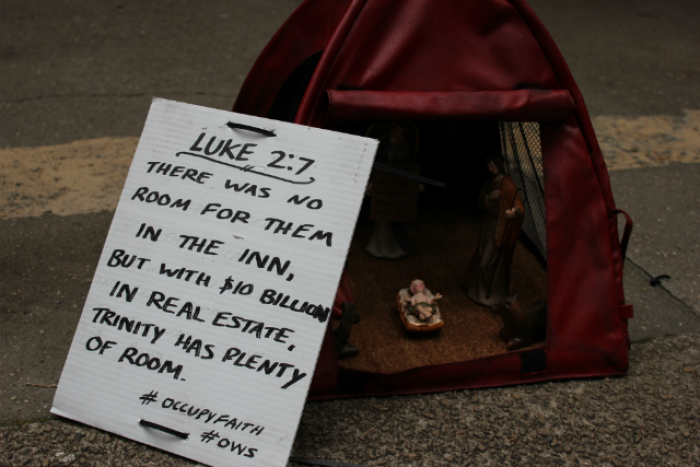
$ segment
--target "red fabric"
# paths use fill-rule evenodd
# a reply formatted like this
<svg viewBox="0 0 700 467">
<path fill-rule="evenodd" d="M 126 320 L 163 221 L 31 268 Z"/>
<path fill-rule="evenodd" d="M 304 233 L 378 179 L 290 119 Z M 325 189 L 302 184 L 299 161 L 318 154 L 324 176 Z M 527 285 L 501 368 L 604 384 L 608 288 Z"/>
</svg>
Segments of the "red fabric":
<svg viewBox="0 0 700 467">
<path fill-rule="evenodd" d="M 390 0 L 353 1 L 360 9 L 349 32 L 333 36 L 336 43 L 343 41 L 327 70 L 317 70 L 316 82 L 323 84 L 316 89 L 310 87 L 297 115 L 297 122 L 318 126 L 324 126 L 325 109 L 317 106 L 319 95 L 325 91 L 350 87 L 372 91 L 432 92 L 479 91 L 511 91 L 523 84 L 536 84 L 550 90 L 561 89 L 545 55 L 517 10 L 505 0 L 448 2 L 425 0 L 400 1 Z"/>
<path fill-rule="evenodd" d="M 243 84 L 233 109 L 234 112 L 263 117 L 266 116 L 280 87 L 289 74 L 308 57 L 324 49 L 332 36 L 350 3 L 350 0 L 333 0 L 331 1 L 308 1 L 301 4 L 273 37 L 258 58 Z M 308 26 L 311 21 L 314 27 Z"/>
<path fill-rule="evenodd" d="M 567 90 L 549 91 L 529 90 L 469 92 L 390 92 L 368 91 L 345 91 L 331 90 L 327 91 L 329 104 L 325 119 L 328 124 L 341 122 L 366 121 L 368 115 L 372 115 L 373 120 L 411 120 L 445 118 L 478 119 L 524 121 L 560 121 L 567 117 L 574 109 L 574 102 Z"/>
<path fill-rule="evenodd" d="M 539 121 L 545 173 L 545 196 L 547 221 L 548 323 L 544 372 L 523 377 L 523 351 L 473 361 L 425 367 L 388 375 L 342 370 L 337 363 L 330 329 L 326 336 L 311 390 L 310 398 L 426 392 L 557 379 L 622 374 L 627 370 L 627 319 L 632 310 L 623 307 L 622 262 L 616 219 L 607 214 L 615 209 L 607 171 L 580 92 L 552 38 L 523 0 L 479 0 L 449 1 L 421 0 L 307 0 L 272 40 L 249 75 L 234 110 L 264 116 L 285 77 L 307 57 L 320 50 L 324 51 L 296 114 L 296 123 L 322 127 L 332 122 L 402 118 L 466 118 Z M 338 296 L 351 301 L 349 291 L 342 286 Z"/>
<path fill-rule="evenodd" d="M 602 192 L 608 210 L 614 210 L 615 206 L 606 165 L 599 146 L 582 96 L 564 59 L 553 40 L 532 10 L 524 0 L 511 0 L 512 4 L 521 12 L 524 20 L 541 45 L 544 52 L 562 87 L 570 91 L 577 107 L 576 117 L 589 150 Z M 615 267 L 615 274 L 619 303 L 624 303 L 623 277 L 623 268 L 624 258 L 619 247 L 617 219 L 610 219 L 608 227 L 612 243 L 616 245 L 613 249 L 613 256 Z"/>
<path fill-rule="evenodd" d="M 633 305 L 621 305 L 620 308 L 620 318 L 623 319 L 630 319 L 634 317 Z"/>
<path fill-rule="evenodd" d="M 551 347 L 569 351 L 592 347 L 603 353 L 617 351 L 615 343 L 626 324 L 619 319 L 616 282 L 605 204 L 592 162 L 579 127 L 573 117 L 564 124 L 541 124 L 541 137 L 545 178 L 545 192 L 547 231 L 548 308 L 548 342 Z"/>
</svg>

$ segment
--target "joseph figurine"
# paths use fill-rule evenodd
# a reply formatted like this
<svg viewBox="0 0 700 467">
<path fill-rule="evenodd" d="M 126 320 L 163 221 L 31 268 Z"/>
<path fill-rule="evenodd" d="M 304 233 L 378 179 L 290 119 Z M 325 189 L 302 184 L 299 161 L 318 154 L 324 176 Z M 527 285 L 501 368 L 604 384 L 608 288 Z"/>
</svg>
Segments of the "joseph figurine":
<svg viewBox="0 0 700 467">
<path fill-rule="evenodd" d="M 467 289 L 468 295 L 474 302 L 489 306 L 497 304 L 510 295 L 510 275 L 514 252 L 524 216 L 524 205 L 516 187 L 510 176 L 505 173 L 503 161 L 499 156 L 489 156 L 485 161 L 492 177 L 482 187 L 477 203 L 480 208 L 485 210 L 486 214 L 481 230 L 477 249 L 472 257 L 468 268 Z"/>
</svg>

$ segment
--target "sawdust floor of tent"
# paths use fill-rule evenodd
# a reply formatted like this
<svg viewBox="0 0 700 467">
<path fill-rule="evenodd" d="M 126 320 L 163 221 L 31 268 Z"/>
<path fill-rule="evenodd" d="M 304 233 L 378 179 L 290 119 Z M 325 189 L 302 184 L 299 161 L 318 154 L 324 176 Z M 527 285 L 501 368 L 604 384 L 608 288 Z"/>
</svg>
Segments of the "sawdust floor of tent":
<svg viewBox="0 0 700 467">
<path fill-rule="evenodd" d="M 445 207 L 419 211 L 418 220 L 408 225 L 407 230 L 415 251 L 411 256 L 398 260 L 375 259 L 365 253 L 364 248 L 371 234 L 372 224 L 365 209 L 361 214 L 348 257 L 347 272 L 356 309 L 362 320 L 352 328 L 350 342 L 361 349 L 358 356 L 339 361 L 343 368 L 379 373 L 395 373 L 413 368 L 442 363 L 466 361 L 508 352 L 505 342 L 497 336 L 503 324 L 500 317 L 490 312 L 489 308 L 472 302 L 461 287 L 466 277 L 467 266 L 477 244 L 481 223 L 480 216 L 455 207 Z M 440 293 L 445 297 L 438 302 L 445 325 L 441 330 L 425 335 L 409 334 L 404 327 L 398 313 L 395 297 L 399 289 L 408 287 L 410 280 L 420 278 L 433 293 Z M 545 269 L 534 255 L 521 242 L 516 246 L 511 275 L 511 292 L 517 293 L 520 304 L 525 307 L 547 296 L 547 278 Z"/>
</svg>

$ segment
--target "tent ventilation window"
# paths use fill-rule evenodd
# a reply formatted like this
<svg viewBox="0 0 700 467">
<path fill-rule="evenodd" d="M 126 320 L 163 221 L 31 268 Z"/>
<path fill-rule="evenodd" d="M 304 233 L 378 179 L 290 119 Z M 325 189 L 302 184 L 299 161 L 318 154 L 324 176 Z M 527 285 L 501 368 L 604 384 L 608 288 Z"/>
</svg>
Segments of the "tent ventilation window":
<svg viewBox="0 0 700 467">
<path fill-rule="evenodd" d="M 502 153 L 505 160 L 506 170 L 520 191 L 526 208 L 526 213 L 522 229 L 546 260 L 546 228 L 543 167 L 540 137 L 540 125 L 536 122 L 500 122 L 500 133 Z"/>
</svg>

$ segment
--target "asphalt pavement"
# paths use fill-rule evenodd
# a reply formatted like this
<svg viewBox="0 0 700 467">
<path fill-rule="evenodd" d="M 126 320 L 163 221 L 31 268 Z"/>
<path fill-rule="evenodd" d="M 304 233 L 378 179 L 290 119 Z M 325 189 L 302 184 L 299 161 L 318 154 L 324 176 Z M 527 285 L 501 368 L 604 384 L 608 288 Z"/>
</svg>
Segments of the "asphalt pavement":
<svg viewBox="0 0 700 467">
<path fill-rule="evenodd" d="M 427 395 L 307 403 L 292 454 L 297 456 L 372 465 L 700 465 L 700 142 L 700 3 L 691 0 L 647 1 L 534 0 L 529 2 L 557 42 L 584 96 L 608 164 L 616 204 L 630 214 L 636 222 L 625 267 L 625 292 L 636 313 L 629 326 L 632 342 L 630 375 L 621 378 L 562 382 Z M 245 77 L 261 49 L 299 2 L 290 0 L 178 1 L 3 0 L 0 4 L 0 394 L 0 465 L 189 465 L 189 461 L 49 414 L 53 395 L 114 210 L 116 200 L 153 96 L 229 110 Z M 653 287 L 649 281 L 664 274 L 670 276 Z"/>
</svg>

